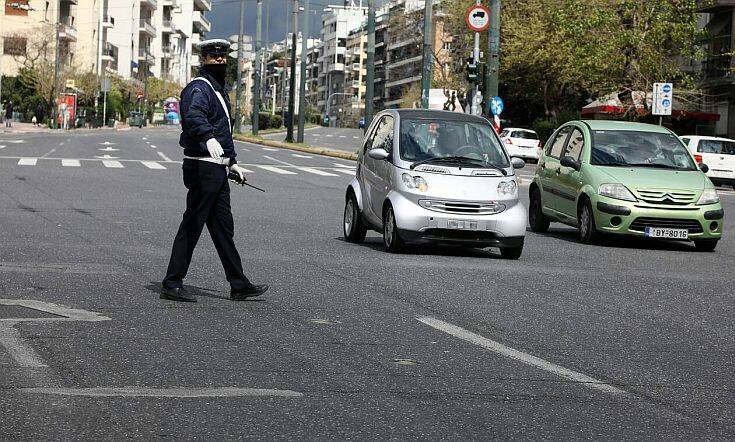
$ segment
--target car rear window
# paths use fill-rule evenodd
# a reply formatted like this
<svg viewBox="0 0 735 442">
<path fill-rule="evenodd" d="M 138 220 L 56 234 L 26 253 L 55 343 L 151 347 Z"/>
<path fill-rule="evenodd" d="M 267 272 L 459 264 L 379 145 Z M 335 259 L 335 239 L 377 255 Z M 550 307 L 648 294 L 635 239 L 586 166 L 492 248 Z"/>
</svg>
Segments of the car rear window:
<svg viewBox="0 0 735 442">
<path fill-rule="evenodd" d="M 533 140 L 537 140 L 539 139 L 537 134 L 533 132 L 527 131 L 516 131 L 512 133 L 511 138 L 529 139 Z"/>
<path fill-rule="evenodd" d="M 704 139 L 699 141 L 697 148 L 697 151 L 701 153 L 709 153 L 718 154 L 735 155 L 735 142 L 731 141 L 719 140 L 710 140 Z"/>
</svg>

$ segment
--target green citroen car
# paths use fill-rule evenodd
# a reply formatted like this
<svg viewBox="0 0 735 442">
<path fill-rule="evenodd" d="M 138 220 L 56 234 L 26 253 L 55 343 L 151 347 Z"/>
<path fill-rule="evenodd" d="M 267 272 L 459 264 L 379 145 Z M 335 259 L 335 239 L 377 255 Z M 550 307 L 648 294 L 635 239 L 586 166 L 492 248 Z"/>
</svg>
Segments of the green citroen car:
<svg viewBox="0 0 735 442">
<path fill-rule="evenodd" d="M 540 157 L 536 173 L 530 187 L 529 225 L 534 232 L 545 232 L 553 221 L 578 227 L 581 243 L 593 243 L 603 234 L 626 235 L 640 237 L 693 241 L 698 250 L 713 251 L 722 234 L 724 213 L 717 193 L 705 173 L 708 169 L 705 164 L 697 164 L 688 150 L 674 133 L 663 127 L 639 123 L 591 120 L 570 122 L 563 125 L 549 138 Z"/>
</svg>

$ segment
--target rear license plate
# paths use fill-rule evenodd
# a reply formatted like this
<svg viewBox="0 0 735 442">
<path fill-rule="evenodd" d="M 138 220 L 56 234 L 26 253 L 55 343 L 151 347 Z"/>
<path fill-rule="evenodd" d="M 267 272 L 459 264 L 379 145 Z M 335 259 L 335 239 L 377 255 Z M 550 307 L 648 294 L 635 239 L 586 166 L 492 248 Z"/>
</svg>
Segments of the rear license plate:
<svg viewBox="0 0 735 442">
<path fill-rule="evenodd" d="M 682 229 L 659 228 L 647 227 L 645 230 L 644 236 L 652 238 L 680 239 L 688 239 L 688 229 Z"/>
<path fill-rule="evenodd" d="M 477 230 L 478 225 L 477 221 L 455 220 L 447 220 L 447 228 L 452 229 L 460 229 Z"/>
</svg>

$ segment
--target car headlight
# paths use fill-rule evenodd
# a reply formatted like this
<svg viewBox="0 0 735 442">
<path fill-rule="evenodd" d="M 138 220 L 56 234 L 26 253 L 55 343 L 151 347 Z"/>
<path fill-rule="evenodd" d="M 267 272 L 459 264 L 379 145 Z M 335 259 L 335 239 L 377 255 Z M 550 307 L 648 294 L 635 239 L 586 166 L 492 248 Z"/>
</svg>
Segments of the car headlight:
<svg viewBox="0 0 735 442">
<path fill-rule="evenodd" d="M 411 176 L 410 174 L 404 173 L 402 176 L 402 180 L 405 186 L 410 189 L 415 189 L 421 192 L 426 192 L 428 189 L 428 184 L 425 179 L 420 176 Z"/>
<path fill-rule="evenodd" d="M 705 205 L 718 203 L 720 200 L 718 195 L 715 189 L 711 188 L 708 188 L 703 191 L 696 205 Z"/>
<path fill-rule="evenodd" d="M 512 181 L 503 181 L 498 184 L 497 191 L 499 196 L 517 197 L 517 185 L 515 181 L 511 180 Z"/>
<path fill-rule="evenodd" d="M 605 196 L 611 198 L 628 201 L 636 201 L 635 196 L 631 193 L 629 189 L 623 185 L 619 183 L 607 183 L 605 184 L 601 184 L 598 189 L 598 195 Z"/>
</svg>

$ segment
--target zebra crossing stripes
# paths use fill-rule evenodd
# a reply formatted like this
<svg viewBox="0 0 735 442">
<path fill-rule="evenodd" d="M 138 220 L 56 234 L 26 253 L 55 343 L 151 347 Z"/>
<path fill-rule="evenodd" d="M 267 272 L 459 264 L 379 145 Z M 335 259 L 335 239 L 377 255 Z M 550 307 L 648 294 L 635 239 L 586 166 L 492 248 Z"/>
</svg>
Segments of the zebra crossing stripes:
<svg viewBox="0 0 735 442">
<path fill-rule="evenodd" d="M 338 176 L 338 175 L 318 169 L 306 167 L 296 167 L 296 169 L 302 171 L 310 173 L 321 176 Z"/>
<path fill-rule="evenodd" d="M 124 167 L 122 163 L 118 161 L 112 160 L 103 160 L 102 162 L 105 167 L 110 168 L 122 168 Z"/>
<path fill-rule="evenodd" d="M 284 175 L 296 175 L 296 173 L 291 171 L 280 168 L 275 166 L 261 165 L 259 165 L 255 166 L 264 170 Z"/>
<path fill-rule="evenodd" d="M 166 167 L 154 161 L 141 161 L 141 163 L 145 166 L 150 169 L 159 170 L 166 170 Z"/>
<path fill-rule="evenodd" d="M 81 163 L 79 160 L 73 159 L 62 159 L 62 166 L 67 167 L 81 167 Z"/>
<path fill-rule="evenodd" d="M 37 163 L 38 159 L 36 158 L 22 158 L 18 160 L 18 165 L 23 166 L 35 166 Z"/>
</svg>

